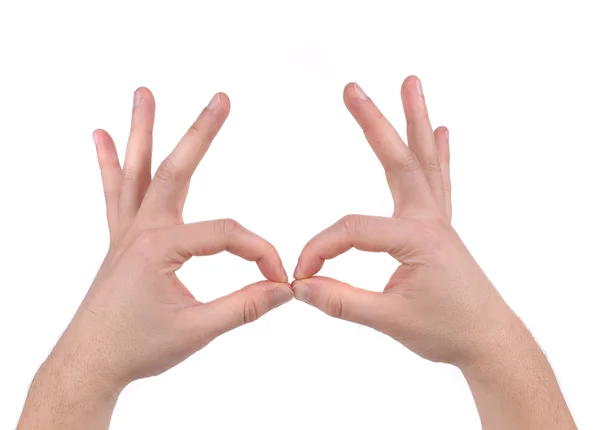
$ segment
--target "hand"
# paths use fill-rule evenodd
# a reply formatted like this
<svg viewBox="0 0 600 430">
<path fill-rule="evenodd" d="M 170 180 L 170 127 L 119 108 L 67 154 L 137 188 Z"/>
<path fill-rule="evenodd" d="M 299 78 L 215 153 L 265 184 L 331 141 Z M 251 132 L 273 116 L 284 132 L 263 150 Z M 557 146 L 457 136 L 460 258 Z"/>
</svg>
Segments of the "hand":
<svg viewBox="0 0 600 430">
<path fill-rule="evenodd" d="M 394 202 L 394 212 L 391 218 L 351 215 L 345 217 L 310 240 L 301 253 L 294 276 L 297 280 L 292 284 L 296 298 L 312 305 L 332 316 L 369 326 L 390 336 L 424 358 L 455 364 L 462 370 L 472 391 L 485 429 L 571 429 L 575 426 L 547 360 L 525 327 L 504 301 L 474 260 L 451 225 L 451 208 L 448 131 L 444 126 L 432 131 L 420 81 L 415 77 L 408 77 L 402 87 L 402 98 L 407 125 L 408 146 L 404 143 L 396 131 L 357 84 L 350 84 L 345 88 L 344 99 L 347 107 L 363 130 L 368 141 L 383 165 Z M 333 279 L 314 276 L 328 259 L 334 258 L 353 247 L 365 251 L 387 253 L 401 263 L 382 292 L 362 290 Z"/>
<path fill-rule="evenodd" d="M 98 130 L 94 134 L 105 193 L 110 237 L 110 249 L 89 291 L 71 323 L 40 372 L 55 387 L 62 385 L 66 393 L 49 397 L 69 396 L 78 391 L 116 394 L 132 380 L 162 373 L 206 345 L 217 336 L 243 324 L 253 321 L 270 310 L 292 299 L 293 295 L 278 253 L 270 243 L 247 230 L 235 221 L 229 219 L 188 224 L 183 224 L 182 211 L 192 174 L 228 115 L 230 107 L 229 98 L 221 92 L 214 97 L 173 151 L 161 164 L 152 180 L 150 171 L 155 102 L 149 90 L 142 88 L 136 91 L 129 139 L 124 165 L 121 169 L 113 141 L 106 132 Z M 256 263 L 264 276 L 268 279 L 208 303 L 199 303 L 174 274 L 190 257 L 215 254 L 225 250 Z M 79 427 L 73 418 L 74 428 L 96 428 L 92 423 L 100 423 L 97 428 L 105 428 L 112 408 L 96 412 L 98 420 L 90 420 L 91 412 Z M 63 402 L 81 402 L 83 395 Z M 35 403 L 36 396 L 31 394 L 28 403 Z M 94 398 L 87 403 L 98 403 Z"/>
<path fill-rule="evenodd" d="M 444 126 L 432 131 L 420 82 L 416 77 L 408 77 L 402 87 L 402 98 L 407 124 L 408 146 L 404 143 L 396 131 L 358 85 L 349 83 L 344 92 L 345 104 L 363 130 L 369 143 L 383 165 L 394 202 L 394 212 L 391 218 L 356 215 L 348 215 L 310 240 L 301 253 L 294 276 L 297 280 L 293 285 L 296 298 L 313 305 L 332 316 L 370 326 L 394 338 L 424 358 L 456 364 L 468 364 L 489 351 L 499 320 L 513 321 L 514 316 L 471 256 L 450 224 L 452 210 L 450 188 L 448 131 Z M 333 279 L 313 276 L 321 269 L 325 261 L 346 252 L 352 247 L 369 252 L 386 252 L 401 263 L 382 293 L 358 289 Z"/>
</svg>

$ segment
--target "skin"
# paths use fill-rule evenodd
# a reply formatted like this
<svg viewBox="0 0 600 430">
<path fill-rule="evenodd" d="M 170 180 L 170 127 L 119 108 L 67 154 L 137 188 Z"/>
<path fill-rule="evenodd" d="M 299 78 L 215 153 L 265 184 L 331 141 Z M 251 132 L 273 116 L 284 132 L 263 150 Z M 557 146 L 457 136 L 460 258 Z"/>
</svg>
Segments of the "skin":
<svg viewBox="0 0 600 430">
<path fill-rule="evenodd" d="M 407 145 L 358 84 L 349 84 L 344 91 L 345 104 L 361 128 L 384 168 L 394 203 L 394 212 L 391 218 L 356 215 L 346 216 L 311 239 L 301 252 L 292 284 L 296 298 L 313 306 L 332 316 L 368 326 L 388 335 L 422 357 L 432 361 L 453 364 L 462 371 L 471 389 L 485 430 L 516 429 L 572 429 L 576 428 L 548 361 L 524 325 L 505 302 L 472 257 L 451 224 L 452 211 L 449 166 L 449 134 L 445 126 L 432 131 L 420 81 L 412 75 L 403 82 L 401 94 L 407 125 Z M 334 279 L 316 276 L 326 261 L 351 249 L 387 253 L 400 263 L 382 292 L 363 290 Z"/>
<path fill-rule="evenodd" d="M 230 219 L 183 224 L 182 211 L 192 174 L 227 117 L 231 106 L 228 97 L 221 93 L 216 95 L 172 152 L 162 163 L 152 179 L 150 174 L 155 101 L 149 90 L 141 88 L 135 92 L 130 134 L 124 163 L 121 169 L 113 141 L 105 131 L 97 130 L 94 135 L 105 194 L 110 238 L 109 251 L 91 287 L 72 321 L 32 382 L 18 429 L 107 429 L 120 391 L 132 381 L 164 372 L 205 346 L 219 335 L 258 318 L 270 310 L 292 299 L 293 294 L 277 251 L 271 244 Z M 238 291 L 208 303 L 199 303 L 174 274 L 190 257 L 214 254 L 227 251 L 256 263 L 267 280 L 250 285 Z"/>
<path fill-rule="evenodd" d="M 383 165 L 395 205 L 392 218 L 348 215 L 310 240 L 300 254 L 292 291 L 274 246 L 230 219 L 184 224 L 181 215 L 191 176 L 229 113 L 229 99 L 222 92 L 216 95 L 167 159 L 163 161 L 152 180 L 150 175 L 154 98 L 145 87 L 136 91 L 126 158 L 121 169 L 113 141 L 107 133 L 98 129 L 94 134 L 105 193 L 111 248 L 79 311 L 32 382 L 18 429 L 107 429 L 119 394 L 130 382 L 166 371 L 209 343 L 213 338 L 260 316 L 295 297 L 333 316 L 368 326 L 385 333 L 426 359 L 453 364 L 462 371 L 473 393 L 484 429 L 576 429 L 548 361 L 518 317 L 514 314 L 474 260 L 451 225 L 448 129 L 431 129 L 420 81 L 411 75 L 401 87 L 407 126 L 408 146 L 357 84 L 348 84 L 343 99 Z M 256 263 L 266 280 L 206 304 L 198 302 L 174 274 L 192 256 L 211 255 L 225 250 Z M 362 290 L 333 279 L 315 276 L 325 263 L 353 247 L 369 252 L 386 252 L 401 263 L 382 292 Z"/>
</svg>

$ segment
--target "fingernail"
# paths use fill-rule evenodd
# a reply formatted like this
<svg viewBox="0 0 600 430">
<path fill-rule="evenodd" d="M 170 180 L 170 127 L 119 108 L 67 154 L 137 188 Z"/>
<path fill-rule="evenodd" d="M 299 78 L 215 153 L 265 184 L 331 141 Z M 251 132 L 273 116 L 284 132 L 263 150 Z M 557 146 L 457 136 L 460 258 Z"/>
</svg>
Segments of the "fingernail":
<svg viewBox="0 0 600 430">
<path fill-rule="evenodd" d="M 283 266 L 282 264 L 281 267 L 281 271 L 286 282 L 288 281 L 288 276 L 286 271 L 284 267 Z"/>
<path fill-rule="evenodd" d="M 216 109 L 220 104 L 220 97 L 218 93 L 214 95 L 214 96 L 206 107 L 207 110 L 212 111 Z"/>
<path fill-rule="evenodd" d="M 449 130 L 447 127 L 445 131 L 445 136 L 446 140 L 449 140 Z"/>
<path fill-rule="evenodd" d="M 415 86 L 416 84 L 416 91 L 419 95 L 423 96 L 423 90 L 422 85 L 420 79 L 417 78 L 416 81 Z"/>
<path fill-rule="evenodd" d="M 134 101 L 133 106 L 136 107 L 138 106 L 141 100 L 141 95 L 137 89 L 134 93 Z"/>
<path fill-rule="evenodd" d="M 294 271 L 294 275 L 293 275 L 295 279 L 299 279 L 300 267 L 298 263 Z"/>
<path fill-rule="evenodd" d="M 294 295 L 290 288 L 282 286 L 277 286 L 273 291 L 273 298 L 277 307 L 285 303 L 290 301 L 294 296 Z"/>
<path fill-rule="evenodd" d="M 311 288 L 309 284 L 305 282 L 300 282 L 296 284 L 295 284 L 293 288 L 294 292 L 294 295 L 296 299 L 306 303 L 309 303 L 311 292 Z"/>
<path fill-rule="evenodd" d="M 94 132 L 92 135 L 93 140 L 96 146 L 100 145 L 99 144 L 99 140 L 96 133 Z"/>
<path fill-rule="evenodd" d="M 367 100 L 368 98 L 368 96 L 366 94 L 362 89 L 357 83 L 354 83 L 354 89 L 356 97 L 357 97 L 362 100 Z"/>
</svg>

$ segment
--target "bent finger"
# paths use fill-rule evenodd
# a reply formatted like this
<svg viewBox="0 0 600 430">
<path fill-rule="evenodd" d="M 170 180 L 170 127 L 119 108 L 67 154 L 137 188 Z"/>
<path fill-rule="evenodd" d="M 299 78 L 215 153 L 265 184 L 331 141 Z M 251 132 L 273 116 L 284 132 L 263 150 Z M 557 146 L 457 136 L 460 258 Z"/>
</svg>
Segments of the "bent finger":
<svg viewBox="0 0 600 430">
<path fill-rule="evenodd" d="M 312 238 L 305 246 L 299 258 L 294 276 L 297 280 L 309 277 L 318 272 L 326 261 L 344 253 L 352 248 L 370 252 L 387 252 L 399 261 L 408 249 L 415 249 L 411 232 L 410 222 L 402 219 L 359 215 L 347 215 L 334 224 Z"/>
<path fill-rule="evenodd" d="M 287 282 L 287 277 L 279 255 L 274 246 L 265 239 L 250 231 L 234 220 L 229 219 L 209 221 L 179 225 L 164 229 L 160 234 L 158 241 L 163 243 L 163 247 L 167 252 L 171 252 L 169 260 L 175 261 L 182 264 L 193 256 L 201 256 L 212 255 L 226 251 L 250 261 L 256 262 L 260 271 L 267 279 L 277 282 Z"/>
</svg>

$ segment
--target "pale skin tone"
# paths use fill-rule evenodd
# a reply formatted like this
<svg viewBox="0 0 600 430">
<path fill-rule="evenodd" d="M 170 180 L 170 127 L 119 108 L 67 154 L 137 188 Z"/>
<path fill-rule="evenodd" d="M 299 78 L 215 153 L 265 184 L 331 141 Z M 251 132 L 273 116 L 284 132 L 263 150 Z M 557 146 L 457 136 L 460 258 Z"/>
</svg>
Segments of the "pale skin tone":
<svg viewBox="0 0 600 430">
<path fill-rule="evenodd" d="M 390 336 L 427 360 L 452 364 L 462 371 L 472 391 L 484 430 L 519 429 L 574 429 L 575 425 L 548 362 L 526 328 L 501 297 L 474 260 L 451 225 L 452 212 L 449 167 L 449 133 L 444 126 L 432 131 L 420 81 L 414 76 L 404 81 L 401 92 L 407 125 L 407 145 L 358 84 L 349 84 L 344 91 L 345 104 L 364 132 L 366 138 L 383 166 L 394 203 L 394 212 L 391 218 L 353 215 L 345 217 L 310 240 L 300 255 L 293 284 L 296 299 L 309 303 L 332 316 L 369 326 Z M 333 279 L 314 276 L 327 261 L 354 247 L 363 251 L 387 253 L 401 263 L 381 293 L 363 290 Z"/>
<path fill-rule="evenodd" d="M 358 84 L 348 84 L 343 99 L 384 167 L 394 203 L 392 218 L 348 215 L 310 240 L 301 252 L 291 288 L 277 252 L 271 244 L 230 219 L 184 224 L 181 215 L 191 175 L 229 113 L 229 98 L 219 92 L 151 179 L 150 169 L 154 100 L 147 88 L 136 91 L 130 136 L 123 168 L 119 163 L 113 141 L 107 133 L 98 129 L 94 134 L 105 192 L 110 238 L 109 253 L 75 317 L 33 381 L 18 429 L 107 429 L 120 391 L 132 381 L 166 371 L 206 345 L 217 336 L 253 320 L 294 297 L 336 317 L 368 326 L 388 335 L 426 359 L 453 364 L 462 371 L 472 391 L 484 430 L 517 429 L 576 429 L 549 363 L 529 333 L 486 277 L 451 226 L 451 212 L 448 129 L 441 127 L 432 131 L 420 81 L 414 76 L 405 79 L 401 94 L 407 122 L 407 145 Z M 255 262 L 266 279 L 209 303 L 199 303 L 174 274 L 192 256 L 211 255 L 225 250 Z M 325 263 L 353 247 L 365 251 L 387 253 L 401 263 L 382 292 L 365 291 L 333 279 L 316 276 Z"/>
<path fill-rule="evenodd" d="M 245 323 L 251 322 L 272 309 L 292 299 L 293 294 L 277 251 L 270 243 L 230 219 L 183 224 L 182 211 L 191 176 L 229 113 L 229 98 L 224 94 L 217 94 L 168 157 L 164 160 L 151 180 L 150 163 L 155 105 L 150 90 L 142 88 L 136 91 L 129 139 L 125 159 L 121 169 L 113 141 L 105 131 L 97 130 L 94 134 L 105 193 L 110 237 L 110 248 L 101 269 L 71 323 L 33 381 L 18 429 L 107 429 L 120 391 L 133 380 L 162 373 L 205 346 L 216 337 Z M 208 303 L 199 303 L 174 274 L 190 257 L 214 254 L 227 251 L 256 263 L 266 279 Z"/>
</svg>

